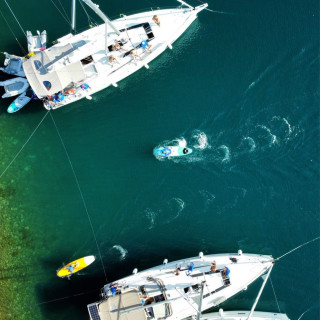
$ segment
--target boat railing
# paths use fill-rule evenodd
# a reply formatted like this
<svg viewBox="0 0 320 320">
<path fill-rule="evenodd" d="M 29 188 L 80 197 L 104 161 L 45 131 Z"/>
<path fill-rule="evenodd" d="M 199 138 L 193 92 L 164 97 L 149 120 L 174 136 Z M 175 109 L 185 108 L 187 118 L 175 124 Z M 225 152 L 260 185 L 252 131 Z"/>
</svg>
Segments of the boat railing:
<svg viewBox="0 0 320 320">
<path fill-rule="evenodd" d="M 163 10 L 168 9 L 175 9 L 183 7 L 181 6 L 183 5 L 179 5 L 177 6 L 173 6 L 153 7 L 146 7 L 142 9 L 136 10 L 120 13 L 116 15 L 113 15 L 109 17 L 111 21 L 128 16 L 140 13 L 151 11 Z M 88 26 L 84 26 L 84 27 L 77 28 L 76 34 L 78 34 L 84 31 L 88 30 Z M 102 21 L 99 23 L 97 23 L 89 25 L 90 28 L 95 27 L 103 23 Z"/>
</svg>

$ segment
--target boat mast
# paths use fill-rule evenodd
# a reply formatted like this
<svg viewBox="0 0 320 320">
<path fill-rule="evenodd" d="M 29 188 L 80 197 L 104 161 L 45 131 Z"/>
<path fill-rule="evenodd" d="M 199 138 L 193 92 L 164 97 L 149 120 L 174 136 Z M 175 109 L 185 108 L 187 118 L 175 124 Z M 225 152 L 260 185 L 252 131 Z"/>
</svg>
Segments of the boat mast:
<svg viewBox="0 0 320 320">
<path fill-rule="evenodd" d="M 264 280 L 263 284 L 262 285 L 255 301 L 252 307 L 249 315 L 247 319 L 248 320 L 250 319 L 253 313 L 256 306 L 261 295 L 267 281 L 269 277 L 271 272 L 274 265 L 275 264 L 272 264 L 265 279 Z"/>
<path fill-rule="evenodd" d="M 108 51 L 107 42 L 107 25 L 109 25 L 115 32 L 119 37 L 120 33 L 120 32 L 113 24 L 104 13 L 100 10 L 98 5 L 93 3 L 91 0 L 81 0 L 92 9 L 105 23 L 105 49 L 106 55 Z"/>
<path fill-rule="evenodd" d="M 71 28 L 72 26 L 72 31 L 75 32 L 76 16 L 75 18 L 76 4 L 76 0 L 72 0 L 72 24 Z"/>
</svg>

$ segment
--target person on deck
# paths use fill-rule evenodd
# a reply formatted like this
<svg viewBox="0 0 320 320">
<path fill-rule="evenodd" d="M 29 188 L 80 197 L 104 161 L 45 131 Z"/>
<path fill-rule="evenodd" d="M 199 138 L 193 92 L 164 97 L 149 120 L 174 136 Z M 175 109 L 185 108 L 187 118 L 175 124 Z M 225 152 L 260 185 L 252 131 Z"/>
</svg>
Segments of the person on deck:
<svg viewBox="0 0 320 320">
<path fill-rule="evenodd" d="M 110 55 L 109 58 L 109 62 L 113 68 L 114 63 L 116 63 L 120 64 L 118 60 L 112 55 Z"/>
<path fill-rule="evenodd" d="M 157 15 L 154 15 L 152 19 L 160 28 L 160 21 Z"/>
<path fill-rule="evenodd" d="M 138 55 L 136 50 L 134 48 L 132 51 L 131 49 L 130 55 L 132 56 L 133 60 L 137 66 L 136 58 L 138 58 L 142 61 L 143 59 Z"/>
<path fill-rule="evenodd" d="M 119 43 L 115 43 L 117 44 L 112 45 L 112 50 L 115 51 L 126 51 Z"/>
<path fill-rule="evenodd" d="M 86 83 L 84 83 L 80 85 L 80 88 L 86 91 L 89 91 L 87 90 L 91 89 L 89 85 Z"/>
<path fill-rule="evenodd" d="M 224 276 L 227 276 L 225 277 L 229 276 L 230 272 L 230 269 L 227 267 L 225 267 L 222 272 Z"/>
<path fill-rule="evenodd" d="M 192 271 L 193 273 L 194 268 L 194 264 L 195 263 L 191 262 L 188 268 L 187 275 L 187 276 L 191 275 Z"/>
<path fill-rule="evenodd" d="M 210 270 L 212 272 L 216 272 L 217 268 L 216 263 L 214 260 L 211 265 Z"/>
<path fill-rule="evenodd" d="M 140 45 L 141 45 L 141 46 L 146 52 L 151 53 L 152 51 L 150 50 L 151 46 L 148 42 L 147 40 L 143 40 Z"/>
</svg>

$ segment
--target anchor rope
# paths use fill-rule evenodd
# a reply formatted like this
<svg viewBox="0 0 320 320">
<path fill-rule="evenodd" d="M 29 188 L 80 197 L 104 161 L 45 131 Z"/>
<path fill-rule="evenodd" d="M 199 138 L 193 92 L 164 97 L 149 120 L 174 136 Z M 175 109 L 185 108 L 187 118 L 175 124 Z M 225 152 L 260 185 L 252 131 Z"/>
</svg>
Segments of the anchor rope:
<svg viewBox="0 0 320 320">
<path fill-rule="evenodd" d="M 30 140 L 40 126 L 41 124 L 44 120 L 50 111 L 50 110 L 46 112 L 46 113 L 34 130 L 26 141 L 14 157 L 2 173 L 1 172 L 0 179 L 2 178 L 2 177 L 9 168 L 19 155 Z"/>
<path fill-rule="evenodd" d="M 6 0 L 4 0 L 4 1 L 8 7 L 12 14 L 15 19 L 20 27 L 25 36 L 26 36 L 26 32 L 24 30 L 16 17 L 11 8 L 7 2 Z"/>
<path fill-rule="evenodd" d="M 271 275 L 270 277 L 270 281 L 272 288 L 275 298 L 278 308 L 280 314 L 281 312 L 280 307 L 278 301 L 275 291 L 271 278 Z"/>
<path fill-rule="evenodd" d="M 309 308 L 301 314 L 301 316 L 297 319 L 300 320 L 303 316 L 304 314 L 310 311 L 313 307 L 313 306 Z"/>
<path fill-rule="evenodd" d="M 287 255 L 308 244 L 315 241 L 320 239 L 320 236 L 317 237 L 300 245 L 291 250 L 279 257 L 273 260 L 276 261 L 277 261 L 281 259 Z"/>
<path fill-rule="evenodd" d="M 82 1 L 80 0 L 79 1 L 79 2 L 84 11 L 86 15 L 88 20 L 89 26 L 93 24 L 93 22 L 96 26 L 97 24 L 97 22 L 90 16 L 85 8 L 85 7 Z"/>
<path fill-rule="evenodd" d="M 21 44 L 17 38 L 15 34 L 10 26 L 10 25 L 3 14 L 0 8 L 1 17 L 2 16 L 6 23 L 9 29 L 13 35 L 15 39 L 18 43 L 24 55 L 28 54 L 27 53 L 24 48 Z"/>
<path fill-rule="evenodd" d="M 61 15 L 66 21 L 68 24 L 69 25 L 71 26 L 71 22 L 68 17 L 66 13 L 65 12 L 65 16 L 62 12 L 54 2 L 55 1 L 51 0 L 52 4 L 54 5 Z M 63 7 L 60 2 L 59 0 L 60 5 Z"/>
<path fill-rule="evenodd" d="M 84 197 L 79 181 L 69 155 L 59 130 L 54 119 L 52 115 L 52 113 L 50 113 L 51 118 L 54 124 L 55 128 L 57 132 L 67 157 L 72 171 L 78 188 L 84 207 L 88 218 L 89 222 L 93 235 L 96 245 L 99 255 L 100 259 L 103 269 L 105 277 L 107 280 L 106 271 L 103 262 L 102 256 L 101 254 L 100 247 L 99 247 L 95 232 L 90 215 Z"/>
</svg>

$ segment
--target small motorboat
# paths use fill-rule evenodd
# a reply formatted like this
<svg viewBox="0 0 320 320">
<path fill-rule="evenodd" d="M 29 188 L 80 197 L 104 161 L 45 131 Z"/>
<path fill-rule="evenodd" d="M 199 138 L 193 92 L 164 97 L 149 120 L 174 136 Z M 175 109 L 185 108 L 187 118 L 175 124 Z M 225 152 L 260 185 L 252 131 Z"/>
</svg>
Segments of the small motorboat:
<svg viewBox="0 0 320 320">
<path fill-rule="evenodd" d="M 159 156 L 163 158 L 176 157 L 184 156 L 192 153 L 192 149 L 184 147 L 176 146 L 165 146 L 167 147 L 162 147 L 154 149 L 153 153 L 155 156 Z"/>
<path fill-rule="evenodd" d="M 0 81 L 0 86 L 3 86 L 5 90 L 5 94 L 2 95 L 2 98 L 6 98 L 10 97 L 15 96 L 24 92 L 28 89 L 29 85 L 28 80 L 24 78 L 20 77 L 19 77 L 11 79 L 1 82 Z"/>
<path fill-rule="evenodd" d="M 85 268 L 91 264 L 95 261 L 95 257 L 92 255 L 90 256 L 88 256 L 80 258 L 69 263 L 57 271 L 57 276 L 62 278 L 67 277 L 69 278 L 71 275 Z"/>
<path fill-rule="evenodd" d="M 25 58 L 9 54 L 5 52 L 4 51 L 5 56 L 4 67 L 0 67 L 0 70 L 8 74 L 15 75 L 21 77 L 25 77 L 25 73 L 24 73 L 22 65 L 26 60 Z"/>
<path fill-rule="evenodd" d="M 36 53 L 42 51 L 46 49 L 47 37 L 47 33 L 45 30 L 40 33 L 37 29 L 37 35 L 33 36 L 31 32 L 32 31 L 27 31 L 26 34 L 27 36 L 28 50 L 31 54 L 31 52 Z"/>
<path fill-rule="evenodd" d="M 30 97 L 24 92 L 12 102 L 9 106 L 7 110 L 8 113 L 13 113 L 18 111 L 28 103 L 32 98 L 30 95 Z"/>
</svg>

